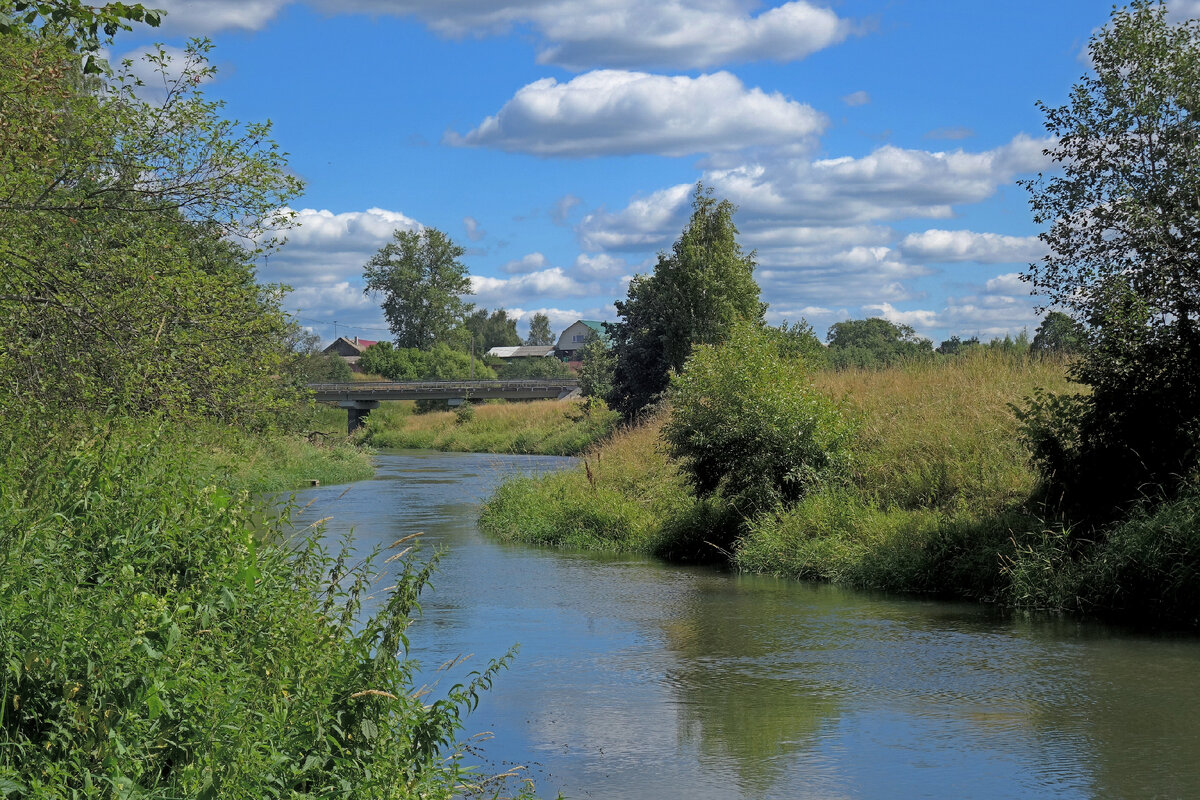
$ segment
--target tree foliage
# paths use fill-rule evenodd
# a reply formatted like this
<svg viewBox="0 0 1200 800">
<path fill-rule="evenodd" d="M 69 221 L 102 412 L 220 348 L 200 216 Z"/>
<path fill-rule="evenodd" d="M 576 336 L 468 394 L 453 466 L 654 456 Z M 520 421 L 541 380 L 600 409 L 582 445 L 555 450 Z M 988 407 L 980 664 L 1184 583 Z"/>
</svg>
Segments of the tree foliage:
<svg viewBox="0 0 1200 800">
<path fill-rule="evenodd" d="M 720 494 L 746 517 L 798 501 L 813 487 L 845 468 L 851 429 L 835 405 L 811 386 L 809 366 L 799 358 L 780 358 L 776 340 L 753 322 L 736 322 L 723 345 L 698 345 L 683 371 L 672 376 L 671 395 L 672 415 L 663 431 L 671 456 L 680 459 L 684 473 L 700 497 Z"/>
<path fill-rule="evenodd" d="M 541 313 L 534 313 L 530 320 L 530 332 L 524 343 L 530 346 L 547 346 L 556 344 L 556 340 L 550 326 L 550 321 L 548 315 Z"/>
<path fill-rule="evenodd" d="M 484 353 L 493 347 L 521 346 L 522 341 L 516 330 L 517 318 L 509 318 L 506 310 L 502 308 L 490 312 L 482 308 L 476 310 L 465 318 L 463 326 L 468 336 L 468 350 L 473 340 L 476 353 Z"/>
<path fill-rule="evenodd" d="M 292 399 L 291 386 L 278 377 L 288 359 L 289 322 L 280 309 L 282 288 L 257 285 L 252 264 L 254 242 L 270 247 L 272 232 L 289 223 L 279 210 L 299 188 L 265 125 L 244 125 L 221 118 L 221 103 L 207 100 L 197 87 L 210 72 L 206 42 L 192 42 L 176 73 L 161 50 L 154 56 L 168 91 L 154 103 L 140 98 L 129 63 L 105 81 L 82 76 L 78 57 L 65 40 L 17 24 L 0 37 L 0 146 L 4 160 L 0 185 L 0 393 L 69 408 L 206 413 L 226 419 L 247 419 L 280 408 Z"/>
<path fill-rule="evenodd" d="M 1086 341 L 1086 333 L 1082 325 L 1065 313 L 1058 311 L 1050 311 L 1036 329 L 1030 351 L 1040 355 L 1057 354 L 1076 354 L 1084 348 Z"/>
<path fill-rule="evenodd" d="M 394 381 L 437 380 L 467 380 L 474 374 L 476 380 L 491 380 L 497 377 L 496 372 L 477 358 L 473 367 L 469 355 L 440 342 L 428 350 L 395 347 L 391 342 L 379 342 L 367 348 L 360 357 L 359 364 L 365 372 L 377 374 Z"/>
<path fill-rule="evenodd" d="M 601 337 L 593 332 L 588 338 L 580 352 L 581 356 L 581 364 L 579 370 L 580 390 L 585 397 L 603 400 L 612 394 L 615 364 L 615 357 L 608 343 Z"/>
<path fill-rule="evenodd" d="M 1094 71 L 1075 84 L 1067 104 L 1057 107 L 1041 105 L 1055 143 L 1046 151 L 1061 172 L 1026 182 L 1036 222 L 1050 226 L 1041 235 L 1050 252 L 1025 275 L 1037 291 L 1068 312 L 1087 341 L 1083 354 L 1071 367 L 1072 378 L 1092 388 L 1089 395 L 1074 400 L 1043 398 L 1031 405 L 1026 421 L 1034 455 L 1053 494 L 1077 515 L 1105 516 L 1152 487 L 1168 492 L 1196 466 L 1200 423 L 1200 183 L 1200 20 L 1169 23 L 1163 3 L 1140 0 L 1114 12 L 1109 24 L 1091 38 L 1088 50 Z"/>
<path fill-rule="evenodd" d="M 830 364 L 838 368 L 880 368 L 908 360 L 932 357 L 932 341 L 918 335 L 911 326 L 893 323 L 885 319 L 876 317 L 863 320 L 849 320 L 832 325 L 827 334 Z"/>
<path fill-rule="evenodd" d="M 626 300 L 615 303 L 621 321 L 606 326 L 613 343 L 616 358 L 611 405 L 629 417 L 651 403 L 667 389 L 669 372 L 682 369 L 695 344 L 715 344 L 723 340 L 734 324 L 741 320 L 762 321 L 765 305 L 759 301 L 759 288 L 753 277 L 754 253 L 742 253 L 733 219 L 735 208 L 728 200 L 717 201 L 710 190 L 698 184 L 693 197 L 691 218 L 669 253 L 660 253 L 653 274 L 636 276 L 630 283 Z"/>
<path fill-rule="evenodd" d="M 364 267 L 364 293 L 382 296 L 382 307 L 397 347 L 430 350 L 437 341 L 446 342 L 455 328 L 460 325 L 473 306 L 461 298 L 472 293 L 467 267 L 459 260 L 466 251 L 437 228 L 425 228 L 420 231 L 395 230 L 392 241 L 383 246 Z"/>
<path fill-rule="evenodd" d="M 45 39 L 53 39 L 72 50 L 87 54 L 83 70 L 85 74 L 94 74 L 103 71 L 103 62 L 96 57 L 96 52 L 120 30 L 132 30 L 131 23 L 135 22 L 158 28 L 163 12 L 142 5 L 119 2 L 89 5 L 77 0 L 0 0 L 0 35 L 19 33 L 23 35 L 33 34 Z"/>
</svg>

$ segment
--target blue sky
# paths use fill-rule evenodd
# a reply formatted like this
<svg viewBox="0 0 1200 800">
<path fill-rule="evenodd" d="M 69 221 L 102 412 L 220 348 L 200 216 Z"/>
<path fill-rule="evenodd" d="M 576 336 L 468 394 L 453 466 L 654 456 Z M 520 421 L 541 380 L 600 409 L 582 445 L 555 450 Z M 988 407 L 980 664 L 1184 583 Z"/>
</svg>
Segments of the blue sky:
<svg viewBox="0 0 1200 800">
<path fill-rule="evenodd" d="M 860 0 L 764 3 L 735 0 L 329 0 L 156 0 L 168 13 L 162 28 L 123 34 L 112 47 L 114 56 L 136 55 L 153 41 L 180 47 L 190 35 L 211 37 L 219 76 L 207 88 L 235 119 L 269 120 L 306 192 L 291 204 L 300 225 L 258 271 L 261 280 L 292 285 L 288 307 L 327 342 L 337 334 L 388 338 L 377 300 L 361 294 L 361 267 L 397 228 L 438 227 L 464 246 L 479 306 L 506 308 L 523 319 L 545 311 L 558 329 L 579 318 L 612 320 L 631 274 L 652 270 L 657 251 L 669 248 L 687 219 L 691 189 L 699 179 L 735 203 L 743 247 L 757 250 L 757 275 L 771 322 L 805 318 L 822 334 L 834 321 L 878 315 L 910 325 L 936 342 L 953 334 L 986 338 L 1037 327 L 1036 300 L 1015 276 L 1041 252 L 1024 191 L 1014 182 L 1044 169 L 1042 117 L 1034 102 L 1060 103 L 1087 68 L 1083 55 L 1089 35 L 1106 22 L 1111 5 L 1097 0 L 985 3 L 939 0 Z M 1200 0 L 1173 0 L 1173 15 L 1200 15 Z"/>
</svg>

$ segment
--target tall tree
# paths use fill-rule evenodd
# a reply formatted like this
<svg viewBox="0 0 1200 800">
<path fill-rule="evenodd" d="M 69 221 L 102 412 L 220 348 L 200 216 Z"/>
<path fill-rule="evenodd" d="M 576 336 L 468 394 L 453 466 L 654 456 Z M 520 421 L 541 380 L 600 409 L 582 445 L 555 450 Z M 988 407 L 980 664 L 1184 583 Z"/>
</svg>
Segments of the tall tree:
<svg viewBox="0 0 1200 800">
<path fill-rule="evenodd" d="M 471 283 L 465 266 L 459 259 L 466 251 L 437 228 L 425 228 L 421 231 L 395 230 L 392 241 L 383 246 L 364 267 L 364 294 L 382 295 L 382 307 L 397 347 L 429 350 L 437 341 L 445 341 L 456 326 L 460 325 L 474 305 L 463 301 L 462 296 L 472 294 Z"/>
<path fill-rule="evenodd" d="M 1045 317 L 1035 332 L 1030 351 L 1039 354 L 1076 354 L 1083 348 L 1086 338 L 1086 334 L 1082 325 L 1070 316 L 1060 311 L 1050 311 Z"/>
<path fill-rule="evenodd" d="M 529 346 L 545 346 L 554 345 L 556 340 L 550 326 L 550 321 L 548 315 L 541 313 L 536 313 L 531 317 L 530 324 L 530 331 L 529 336 L 525 339 L 525 344 Z"/>
<path fill-rule="evenodd" d="M 0 39 L 0 147 L 6 158 L 0 184 L 0 394 L 69 408 L 127 411 L 197 412 L 241 420 L 286 403 L 285 381 L 279 380 L 290 327 L 280 309 L 281 287 L 259 287 L 254 280 L 253 253 L 234 243 L 262 240 L 288 219 L 277 212 L 299 188 L 264 125 L 241 126 L 220 117 L 221 104 L 206 99 L 197 88 L 212 71 L 206 60 L 208 44 L 192 43 L 174 73 L 161 50 L 151 58 L 170 76 L 167 97 L 148 103 L 130 89 L 136 79 L 126 64 L 106 82 L 84 77 L 79 56 L 66 39 L 55 36 L 53 18 L 34 28 L 11 18 Z"/>
<path fill-rule="evenodd" d="M 1105 515 L 1155 485 L 1169 491 L 1196 466 L 1200 445 L 1200 99 L 1200 21 L 1191 18 L 1172 25 L 1163 2 L 1139 0 L 1114 11 L 1109 24 L 1093 36 L 1087 48 L 1094 71 L 1080 79 L 1063 107 L 1042 106 L 1054 143 L 1046 152 L 1061 172 L 1026 182 L 1036 222 L 1050 226 L 1040 236 L 1050 252 L 1024 276 L 1039 291 L 1086 328 L 1086 351 L 1072 366 L 1071 377 L 1092 388 L 1085 396 L 1036 404 L 1029 422 L 1035 456 L 1054 492 L 1076 511 Z"/>
<path fill-rule="evenodd" d="M 876 317 L 863 320 L 849 320 L 832 325 L 827 334 L 830 362 L 833 366 L 841 368 L 850 367 L 874 368 L 886 366 L 900 361 L 932 356 L 932 344 L 930 340 L 919 336 L 911 326 L 893 323 L 885 319 Z"/>
<path fill-rule="evenodd" d="M 493 347 L 519 346 L 522 342 L 516 330 L 516 319 L 508 317 L 506 309 L 500 308 L 489 313 L 487 309 L 477 309 L 464 319 L 464 326 L 468 334 L 468 350 L 472 340 L 477 352 L 483 353 Z"/>
<path fill-rule="evenodd" d="M 681 370 L 694 344 L 719 344 L 739 319 L 761 323 L 765 306 L 759 299 L 759 288 L 753 277 L 754 253 L 744 253 L 737 239 L 737 230 L 733 222 L 734 206 L 727 200 L 716 201 L 711 190 L 698 183 L 693 196 L 691 217 L 670 253 L 660 253 L 653 274 L 635 276 L 630 284 L 626 300 L 615 303 L 622 321 L 607 325 L 616 357 L 611 405 L 630 417 L 659 397 L 667 387 L 670 370 Z"/>
</svg>

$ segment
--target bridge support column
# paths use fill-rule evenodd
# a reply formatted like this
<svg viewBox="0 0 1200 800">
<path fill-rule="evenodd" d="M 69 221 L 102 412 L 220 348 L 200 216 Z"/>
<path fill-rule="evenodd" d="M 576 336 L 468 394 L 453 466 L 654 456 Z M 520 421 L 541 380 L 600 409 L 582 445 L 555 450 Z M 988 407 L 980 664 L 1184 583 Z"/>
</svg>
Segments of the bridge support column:
<svg viewBox="0 0 1200 800">
<path fill-rule="evenodd" d="M 339 402 L 339 406 L 347 410 L 348 420 L 347 429 L 348 435 L 353 434 L 357 429 L 363 425 L 370 410 L 379 407 L 381 401 L 375 400 L 348 400 Z"/>
</svg>

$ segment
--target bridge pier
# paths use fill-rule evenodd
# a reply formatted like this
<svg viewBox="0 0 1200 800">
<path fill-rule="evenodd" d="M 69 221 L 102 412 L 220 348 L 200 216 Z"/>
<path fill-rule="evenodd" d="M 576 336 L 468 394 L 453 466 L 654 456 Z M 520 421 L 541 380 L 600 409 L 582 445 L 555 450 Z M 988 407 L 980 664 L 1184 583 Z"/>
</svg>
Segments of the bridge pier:
<svg viewBox="0 0 1200 800">
<path fill-rule="evenodd" d="M 380 407 L 380 400 L 345 400 L 338 403 L 339 407 L 346 408 L 348 417 L 347 430 L 348 435 L 352 435 L 357 429 L 363 425 L 370 410 Z"/>
</svg>

